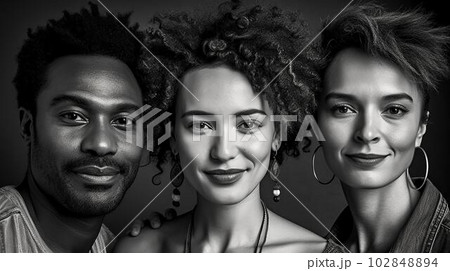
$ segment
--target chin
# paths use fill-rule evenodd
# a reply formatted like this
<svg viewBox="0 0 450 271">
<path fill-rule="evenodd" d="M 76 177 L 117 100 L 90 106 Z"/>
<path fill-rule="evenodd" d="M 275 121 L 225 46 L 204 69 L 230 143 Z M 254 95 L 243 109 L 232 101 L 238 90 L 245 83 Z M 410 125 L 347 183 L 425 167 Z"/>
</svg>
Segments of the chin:
<svg viewBox="0 0 450 271">
<path fill-rule="evenodd" d="M 238 195 L 235 191 L 235 193 L 229 193 L 228 195 L 220 194 L 217 195 L 211 194 L 207 197 L 205 198 L 209 201 L 215 204 L 220 205 L 232 205 L 240 203 L 240 202 L 246 197 Z"/>
<path fill-rule="evenodd" d="M 121 201 L 125 193 L 115 193 L 112 190 L 107 192 L 91 192 L 86 195 L 74 195 L 68 199 L 65 204 L 66 209 L 73 214 L 80 217 L 93 217 L 104 216 L 110 213 L 117 208 Z"/>
<path fill-rule="evenodd" d="M 358 189 L 375 189 L 385 187 L 391 183 L 386 176 L 382 176 L 374 172 L 356 172 L 350 173 L 346 172 L 347 178 L 340 178 L 341 182 L 345 184 L 346 186 Z"/>
</svg>

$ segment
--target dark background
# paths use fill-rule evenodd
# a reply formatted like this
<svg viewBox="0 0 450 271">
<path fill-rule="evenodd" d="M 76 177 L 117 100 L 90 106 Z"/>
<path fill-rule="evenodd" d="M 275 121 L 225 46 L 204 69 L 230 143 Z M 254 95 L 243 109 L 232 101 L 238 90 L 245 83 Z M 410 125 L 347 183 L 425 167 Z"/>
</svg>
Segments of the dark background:
<svg viewBox="0 0 450 271">
<path fill-rule="evenodd" d="M 17 1 L 2 1 L 0 8 L 2 12 L 0 27 L 0 34 L 2 41 L 0 47 L 1 70 L 0 77 L 0 118 L 3 129 L 0 135 L 0 171 L 2 175 L 0 179 L 0 186 L 21 183 L 26 169 L 26 149 L 19 132 L 19 122 L 14 88 L 12 82 L 17 67 L 15 58 L 26 36 L 27 29 L 46 24 L 47 20 L 61 18 L 63 9 L 73 12 L 87 6 L 87 1 L 75 0 L 70 1 L 54 0 L 41 1 L 19 0 Z M 261 192 L 263 199 L 272 210 L 293 221 L 320 234 L 324 234 L 326 230 L 324 226 L 329 227 L 345 205 L 345 200 L 337 180 L 326 186 L 318 184 L 313 177 L 311 170 L 311 153 L 304 153 L 297 159 L 289 159 L 282 165 L 280 179 L 302 203 L 301 204 L 285 190 L 282 188 L 281 201 L 277 203 L 272 202 L 272 183 L 267 177 L 262 183 Z M 431 121 L 422 145 L 427 152 L 430 164 L 429 177 L 447 199 L 450 199 L 450 185 L 446 179 L 446 168 L 450 167 L 449 156 L 450 144 L 448 138 L 450 127 L 448 120 L 449 112 L 446 106 L 450 101 L 448 90 L 450 83 L 449 77 L 439 86 L 439 95 L 433 95 L 431 102 Z M 105 222 L 116 234 L 147 205 L 152 202 L 140 216 L 147 216 L 150 211 L 162 211 L 171 206 L 171 185 L 166 189 L 153 201 L 156 195 L 165 187 L 169 180 L 167 168 L 161 185 L 155 186 L 150 182 L 155 170 L 151 165 L 141 169 L 135 182 L 126 195 L 119 208 L 106 217 Z M 178 10 L 186 10 L 192 12 L 201 12 L 208 8 L 213 10 L 222 0 L 174 0 L 156 1 L 130 0 L 126 1 L 112 0 L 101 1 L 114 13 L 133 11 L 132 21 L 140 23 L 143 28 L 150 16 L 163 11 Z M 298 0 L 256 1 L 244 1 L 248 6 L 256 3 L 276 5 L 282 8 L 300 11 L 309 23 L 313 36 L 320 31 L 321 22 L 328 17 L 333 17 L 350 1 L 344 0 L 318 0 L 310 1 Z M 392 9 L 414 7 L 420 4 L 426 9 L 435 13 L 437 21 L 443 25 L 450 25 L 444 2 L 430 0 L 424 1 L 391 0 L 378 2 Z M 182 204 L 179 213 L 190 210 L 195 202 L 195 194 L 186 181 L 181 188 Z M 424 176 L 424 165 L 421 163 L 413 163 L 412 176 Z M 324 172 L 328 172 L 324 165 L 323 156 L 319 154 L 317 163 L 323 166 Z M 418 161 L 424 161 L 421 157 Z"/>
</svg>

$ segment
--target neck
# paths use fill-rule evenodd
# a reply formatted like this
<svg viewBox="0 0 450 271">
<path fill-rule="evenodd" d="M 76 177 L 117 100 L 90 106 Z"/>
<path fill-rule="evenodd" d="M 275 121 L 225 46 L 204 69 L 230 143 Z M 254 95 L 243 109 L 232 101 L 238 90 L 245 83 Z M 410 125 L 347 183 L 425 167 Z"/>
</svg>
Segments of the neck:
<svg viewBox="0 0 450 271">
<path fill-rule="evenodd" d="M 194 229 L 192 239 L 192 246 L 194 251 L 209 252 L 225 252 L 229 251 L 244 252 L 243 249 L 247 252 L 253 252 L 264 215 L 259 193 L 259 185 L 252 193 L 239 203 L 228 205 L 211 203 L 198 195 L 198 201 L 194 216 Z"/>
<path fill-rule="evenodd" d="M 352 251 L 363 252 L 388 252 L 395 242 L 400 232 L 408 220 L 420 197 L 420 193 L 410 187 L 408 178 L 404 172 L 399 178 L 388 185 L 384 187 L 375 189 L 358 189 L 347 186 L 343 183 L 343 189 L 353 217 L 354 223 L 349 246 Z"/>
<path fill-rule="evenodd" d="M 57 206 L 37 185 L 29 169 L 25 181 L 17 188 L 23 198 L 29 213 L 40 235 L 50 249 L 54 252 L 89 252 L 99 233 L 102 224 L 103 216 L 99 217 L 80 217 L 68 212 L 60 206 Z"/>
</svg>

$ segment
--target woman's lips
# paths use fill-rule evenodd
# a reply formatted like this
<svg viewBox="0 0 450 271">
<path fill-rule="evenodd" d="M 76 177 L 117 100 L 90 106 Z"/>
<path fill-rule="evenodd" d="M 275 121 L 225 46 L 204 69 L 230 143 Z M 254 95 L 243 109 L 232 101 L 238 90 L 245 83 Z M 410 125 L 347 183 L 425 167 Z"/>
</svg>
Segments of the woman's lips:
<svg viewBox="0 0 450 271">
<path fill-rule="evenodd" d="M 213 170 L 208 170 L 203 172 L 208 176 L 211 181 L 217 184 L 222 185 L 226 185 L 231 184 L 236 182 L 242 177 L 246 170 L 242 169 L 217 169 Z"/>
<path fill-rule="evenodd" d="M 390 155 L 370 154 L 361 153 L 358 153 L 354 154 L 346 154 L 346 155 L 352 162 L 360 167 L 365 168 L 372 168 L 383 162 L 385 158 Z"/>
</svg>

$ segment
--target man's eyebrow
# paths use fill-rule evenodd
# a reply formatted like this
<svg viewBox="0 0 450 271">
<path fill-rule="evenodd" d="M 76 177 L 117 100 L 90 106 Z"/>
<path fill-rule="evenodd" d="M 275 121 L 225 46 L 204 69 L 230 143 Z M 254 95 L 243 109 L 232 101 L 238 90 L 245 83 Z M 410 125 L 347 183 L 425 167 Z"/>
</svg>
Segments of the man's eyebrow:
<svg viewBox="0 0 450 271">
<path fill-rule="evenodd" d="M 233 115 L 240 116 L 247 115 L 258 114 L 267 115 L 265 111 L 258 109 L 246 109 L 248 110 L 239 111 L 233 114 Z M 187 116 L 202 115 L 217 115 L 205 111 L 197 110 L 190 110 L 192 111 L 188 111 L 182 114 L 181 118 L 183 118 Z"/>
<path fill-rule="evenodd" d="M 74 104 L 81 107 L 85 107 L 88 108 L 93 106 L 92 101 L 91 103 L 89 99 L 83 97 L 71 95 L 61 95 L 56 97 L 51 100 L 50 106 L 55 106 L 61 103 L 69 103 Z M 117 105 L 114 109 L 117 111 L 135 111 L 139 109 L 139 106 L 133 103 L 125 102 L 121 102 L 123 103 L 117 103 Z"/>
<path fill-rule="evenodd" d="M 88 106 L 89 104 L 89 103 L 88 99 L 82 97 L 69 95 L 59 95 L 61 96 L 57 96 L 52 99 L 50 105 L 52 107 L 57 105 L 61 103 L 71 103 L 82 106 Z"/>
</svg>

